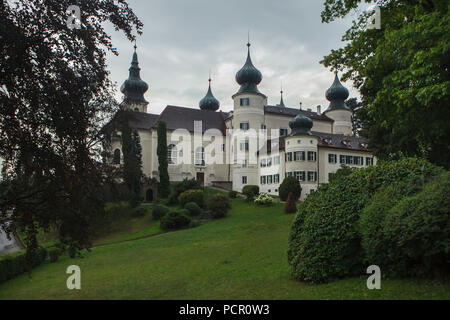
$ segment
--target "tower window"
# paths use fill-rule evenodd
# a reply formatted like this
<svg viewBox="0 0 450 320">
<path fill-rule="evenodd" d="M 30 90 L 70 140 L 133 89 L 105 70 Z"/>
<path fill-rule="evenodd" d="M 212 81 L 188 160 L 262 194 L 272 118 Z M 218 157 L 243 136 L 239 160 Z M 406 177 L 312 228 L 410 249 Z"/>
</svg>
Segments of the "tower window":
<svg viewBox="0 0 450 320">
<path fill-rule="evenodd" d="M 240 101 L 240 106 L 249 106 L 249 98 L 241 98 Z"/>
<path fill-rule="evenodd" d="M 240 123 L 240 129 L 243 130 L 248 130 L 249 128 L 249 123 L 247 122 L 244 122 Z"/>
<path fill-rule="evenodd" d="M 316 152 L 314 151 L 308 151 L 308 161 L 316 161 Z"/>
<path fill-rule="evenodd" d="M 168 164 L 173 164 L 171 165 L 177 164 L 177 157 L 178 155 L 176 146 L 174 144 L 170 144 L 167 149 L 168 154 L 167 159 L 168 157 Z"/>
</svg>

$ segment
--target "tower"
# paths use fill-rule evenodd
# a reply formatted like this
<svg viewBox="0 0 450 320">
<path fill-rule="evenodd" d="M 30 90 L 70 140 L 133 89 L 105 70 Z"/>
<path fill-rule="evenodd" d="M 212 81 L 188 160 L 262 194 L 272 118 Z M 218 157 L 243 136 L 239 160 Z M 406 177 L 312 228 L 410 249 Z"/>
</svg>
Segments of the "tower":
<svg viewBox="0 0 450 320">
<path fill-rule="evenodd" d="M 146 101 L 144 97 L 144 93 L 149 89 L 148 84 L 140 78 L 140 70 L 136 50 L 136 43 L 134 46 L 134 51 L 130 68 L 129 69 L 129 76 L 127 80 L 125 80 L 120 89 L 124 95 L 124 99 L 121 104 L 122 109 L 138 111 L 139 112 L 146 112 L 147 110 L 148 101 Z"/>
<path fill-rule="evenodd" d="M 330 103 L 327 109 L 324 113 L 325 115 L 334 120 L 333 129 L 333 133 L 339 134 L 350 135 L 352 134 L 351 127 L 352 129 L 351 116 L 352 114 L 349 108 L 346 106 L 345 101 L 349 95 L 349 90 L 342 85 L 336 71 L 335 73 L 335 78 L 333 83 L 330 88 L 325 92 L 326 99 L 330 101 Z"/>
<path fill-rule="evenodd" d="M 209 85 L 207 93 L 204 98 L 201 99 L 199 103 L 199 108 L 202 110 L 216 111 L 218 110 L 220 106 L 220 102 L 216 99 L 212 93 L 211 88 L 211 77 L 207 80 L 209 81 Z"/>
</svg>

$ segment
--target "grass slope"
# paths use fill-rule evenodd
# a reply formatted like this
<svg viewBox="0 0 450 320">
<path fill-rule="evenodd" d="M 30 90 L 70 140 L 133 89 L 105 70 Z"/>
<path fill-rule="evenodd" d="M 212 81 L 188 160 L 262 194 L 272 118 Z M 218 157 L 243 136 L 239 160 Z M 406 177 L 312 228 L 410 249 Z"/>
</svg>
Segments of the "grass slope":
<svg viewBox="0 0 450 320">
<path fill-rule="evenodd" d="M 82 258 L 70 259 L 64 256 L 56 263 L 46 263 L 33 270 L 33 276 L 30 280 L 26 274 L 0 285 L 0 299 L 450 299 L 450 285 L 428 280 L 382 280 L 382 290 L 367 290 L 366 285 L 366 276 L 342 280 L 323 285 L 310 285 L 290 280 L 286 256 L 287 240 L 293 216 L 282 214 L 282 203 L 266 208 L 245 203 L 242 199 L 235 199 L 228 218 L 209 222 L 196 228 L 96 248 Z M 81 290 L 67 290 L 66 285 L 67 276 L 65 270 L 71 263 L 81 267 Z"/>
</svg>

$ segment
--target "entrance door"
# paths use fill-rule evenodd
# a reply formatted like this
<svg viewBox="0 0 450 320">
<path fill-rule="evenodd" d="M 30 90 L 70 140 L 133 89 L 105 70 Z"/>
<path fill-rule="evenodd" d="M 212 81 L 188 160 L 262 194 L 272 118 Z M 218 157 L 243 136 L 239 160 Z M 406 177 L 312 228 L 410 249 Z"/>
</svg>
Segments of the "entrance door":
<svg viewBox="0 0 450 320">
<path fill-rule="evenodd" d="M 152 189 L 148 189 L 146 192 L 146 201 L 149 202 L 153 201 L 153 191 Z"/>
<path fill-rule="evenodd" d="M 201 182 L 202 186 L 204 185 L 204 173 L 202 172 L 197 172 L 196 176 L 196 180 Z"/>
</svg>

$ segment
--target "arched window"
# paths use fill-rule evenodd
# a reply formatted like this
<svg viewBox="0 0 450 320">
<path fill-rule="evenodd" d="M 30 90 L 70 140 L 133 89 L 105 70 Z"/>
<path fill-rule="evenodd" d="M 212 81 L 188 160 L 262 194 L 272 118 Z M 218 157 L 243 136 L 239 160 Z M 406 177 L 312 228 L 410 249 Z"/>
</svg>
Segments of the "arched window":
<svg viewBox="0 0 450 320">
<path fill-rule="evenodd" d="M 120 164 L 120 160 L 121 154 L 120 149 L 116 149 L 114 150 L 113 163 L 116 164 Z"/>
<path fill-rule="evenodd" d="M 198 147 L 196 148 L 195 157 L 195 165 L 198 166 L 205 166 L 205 161 L 204 148 L 202 147 Z"/>
<path fill-rule="evenodd" d="M 172 144 L 171 143 L 168 147 L 168 155 L 167 153 L 168 164 L 177 164 L 177 149 L 176 145 Z"/>
</svg>

